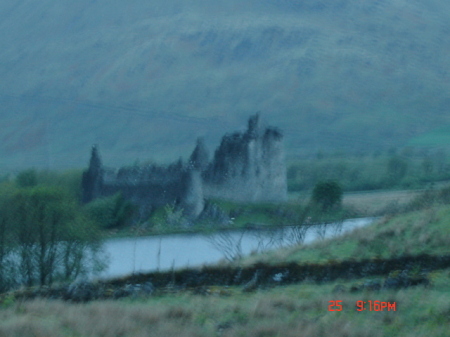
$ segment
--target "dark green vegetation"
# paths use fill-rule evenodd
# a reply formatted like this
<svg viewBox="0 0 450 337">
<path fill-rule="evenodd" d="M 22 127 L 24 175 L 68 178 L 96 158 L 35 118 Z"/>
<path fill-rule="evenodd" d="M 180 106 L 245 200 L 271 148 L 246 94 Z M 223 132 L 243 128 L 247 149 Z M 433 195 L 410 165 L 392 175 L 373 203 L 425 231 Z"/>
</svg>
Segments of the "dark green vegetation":
<svg viewBox="0 0 450 337">
<path fill-rule="evenodd" d="M 125 226 L 117 227 L 113 230 L 105 233 L 106 235 L 117 237 L 141 235 L 152 235 L 178 233 L 196 233 L 200 232 L 209 233 L 219 230 L 267 228 L 302 224 L 307 219 L 313 219 L 314 223 L 338 221 L 357 216 L 362 216 L 367 214 L 355 210 L 350 204 L 348 207 L 338 207 L 325 211 L 321 207 L 317 207 L 314 203 L 296 201 L 280 205 L 274 204 L 250 204 L 236 203 L 225 201 L 214 200 L 209 202 L 215 208 L 215 212 L 221 215 L 217 218 L 227 220 L 221 224 L 212 219 L 204 219 L 200 218 L 190 225 L 186 225 L 186 221 L 183 217 L 181 211 L 170 205 L 156 209 L 147 221 L 133 226 Z"/>
<path fill-rule="evenodd" d="M 120 193 L 116 193 L 115 195 L 97 199 L 86 205 L 85 209 L 87 213 L 96 224 L 102 229 L 115 229 L 125 226 L 132 215 L 134 210 L 134 208 L 132 204 L 124 199 Z"/>
<path fill-rule="evenodd" d="M 19 174 L 14 183 L 7 181 L 0 184 L 0 292 L 24 283 L 29 286 L 37 284 L 42 286 L 51 284 L 56 281 L 65 281 L 72 280 L 79 275 L 92 272 L 102 268 L 103 262 L 98 258 L 99 248 L 99 233 L 95 224 L 81 208 L 76 197 L 76 189 L 69 189 L 75 177 L 70 174 L 59 174 L 39 173 L 33 170 L 27 170 Z M 47 178 L 54 183 L 43 183 Z M 66 185 L 55 186 L 58 182 Z"/>
<path fill-rule="evenodd" d="M 206 207 L 213 216 L 205 218 L 201 216 L 196 220 L 187 225 L 180 209 L 176 209 L 173 205 L 168 205 L 155 209 L 148 220 L 136 225 L 116 227 L 116 231 L 111 233 L 115 236 L 152 235 L 161 234 L 195 232 L 213 232 L 218 230 L 267 228 L 284 226 L 299 225 L 305 223 L 318 223 L 338 221 L 359 216 L 371 216 L 376 213 L 367 213 L 350 205 L 343 206 L 340 202 L 335 202 L 330 208 L 327 203 L 317 202 L 309 198 L 305 200 L 293 200 L 282 204 L 266 203 L 242 203 L 220 200 L 208 200 Z"/>
<path fill-rule="evenodd" d="M 0 56 L 0 120 L 2 135 L 0 145 L 1 169 L 22 169 L 32 165 L 54 169 L 85 166 L 90 145 L 97 142 L 105 152 L 105 162 L 112 166 L 120 166 L 137 160 L 171 161 L 193 150 L 196 136 L 205 136 L 207 144 L 214 144 L 222 134 L 240 127 L 250 113 L 260 110 L 270 124 L 279 127 L 285 132 L 287 153 L 293 155 L 340 148 L 353 150 L 401 147 L 409 143 L 430 146 L 449 146 L 442 130 L 450 125 L 448 107 L 450 4 L 442 0 L 396 1 L 376 1 L 324 0 L 320 1 L 230 0 L 217 1 L 195 0 L 184 2 L 177 0 L 161 1 L 133 0 L 111 4 L 107 1 L 25 0 L 20 2 L 4 1 L 0 4 L 0 42 L 3 47 Z"/>
<path fill-rule="evenodd" d="M 370 154 L 358 155 L 333 154 L 320 152 L 314 157 L 301 160 L 292 160 L 288 166 L 288 188 L 290 192 L 297 191 L 312 190 L 317 182 L 328 180 L 333 180 L 338 182 L 342 187 L 344 191 L 360 191 L 390 189 L 415 189 L 428 188 L 432 183 L 450 180 L 450 163 L 447 151 L 442 149 L 430 150 L 408 147 L 401 150 L 392 149 L 386 152 L 376 151 Z"/>
<path fill-rule="evenodd" d="M 343 193 L 341 185 L 335 181 L 330 180 L 326 181 L 318 182 L 315 186 L 312 193 L 311 202 L 316 205 L 324 212 L 326 212 L 334 208 L 335 209 L 342 207 L 342 201 Z"/>
</svg>

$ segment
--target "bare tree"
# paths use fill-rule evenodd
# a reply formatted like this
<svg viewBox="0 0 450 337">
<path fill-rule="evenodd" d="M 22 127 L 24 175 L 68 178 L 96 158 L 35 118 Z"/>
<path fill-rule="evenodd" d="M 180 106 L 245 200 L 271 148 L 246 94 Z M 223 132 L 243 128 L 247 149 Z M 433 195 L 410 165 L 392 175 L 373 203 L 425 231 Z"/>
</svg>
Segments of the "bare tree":
<svg viewBox="0 0 450 337">
<path fill-rule="evenodd" d="M 327 228 L 329 224 L 327 223 L 322 223 L 314 225 L 315 231 L 319 239 L 322 240 L 325 238 Z"/>
<path fill-rule="evenodd" d="M 290 245 L 296 245 L 304 243 L 305 238 L 307 233 L 311 226 L 310 224 L 303 224 L 301 225 L 296 225 L 289 228 L 289 233 L 286 237 L 286 242 Z"/>
<path fill-rule="evenodd" d="M 232 262 L 241 259 L 243 255 L 242 250 L 242 239 L 246 231 L 244 229 L 239 236 L 234 236 L 232 232 L 226 231 L 216 234 L 207 235 L 206 239 L 214 248 L 221 252 L 228 261 Z"/>
<path fill-rule="evenodd" d="M 336 236 L 340 235 L 342 231 L 343 224 L 343 220 L 339 221 L 337 221 L 331 224 L 331 226 L 333 230 L 333 235 Z"/>
<path fill-rule="evenodd" d="M 284 228 L 279 229 L 261 230 L 256 230 L 251 233 L 253 237 L 257 240 L 258 244 L 256 251 L 259 252 L 263 252 L 268 250 L 272 248 L 279 247 L 283 246 L 284 238 Z"/>
</svg>

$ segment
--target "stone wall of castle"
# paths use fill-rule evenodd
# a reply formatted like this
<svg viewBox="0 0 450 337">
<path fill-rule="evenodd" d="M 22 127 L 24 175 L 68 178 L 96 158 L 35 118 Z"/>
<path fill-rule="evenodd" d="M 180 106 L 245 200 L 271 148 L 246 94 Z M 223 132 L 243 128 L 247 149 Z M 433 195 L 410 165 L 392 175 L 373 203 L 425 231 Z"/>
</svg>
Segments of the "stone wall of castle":
<svg viewBox="0 0 450 337">
<path fill-rule="evenodd" d="M 139 207 L 139 219 L 147 219 L 153 208 L 173 204 L 182 208 L 187 218 L 194 219 L 200 215 L 204 207 L 204 199 L 212 198 L 243 202 L 281 202 L 287 200 L 287 185 L 282 133 L 274 128 L 262 128 L 258 114 L 249 118 L 248 129 L 244 132 L 225 135 L 215 153 L 213 159 L 209 163 L 209 155 L 203 140 L 199 139 L 196 146 L 186 165 L 180 161 L 168 166 L 147 165 L 111 170 L 103 167 L 97 148 L 93 147 L 89 168 L 83 173 L 83 202 L 87 203 L 97 198 L 121 192 L 126 199 Z"/>
<path fill-rule="evenodd" d="M 96 147 L 93 147 L 91 157 L 91 163 L 93 163 L 83 175 L 82 185 L 83 193 L 83 201 L 86 203 L 101 197 L 111 196 L 120 191 L 124 198 L 138 207 L 138 213 L 135 218 L 139 220 L 148 218 L 154 208 L 164 206 L 168 204 L 182 207 L 186 207 L 186 215 L 190 217 L 197 217 L 201 212 L 203 204 L 203 198 L 201 180 L 195 176 L 200 176 L 199 172 L 196 174 L 179 162 L 166 166 L 150 165 L 121 168 L 116 170 L 103 167 Z"/>
<path fill-rule="evenodd" d="M 244 202 L 278 202 L 287 200 L 287 190 L 286 171 L 283 144 L 283 137 L 280 131 L 274 128 L 261 128 L 258 114 L 250 118 L 247 131 L 243 133 L 235 133 L 224 136 L 211 164 L 204 173 L 204 193 L 208 197 Z"/>
</svg>

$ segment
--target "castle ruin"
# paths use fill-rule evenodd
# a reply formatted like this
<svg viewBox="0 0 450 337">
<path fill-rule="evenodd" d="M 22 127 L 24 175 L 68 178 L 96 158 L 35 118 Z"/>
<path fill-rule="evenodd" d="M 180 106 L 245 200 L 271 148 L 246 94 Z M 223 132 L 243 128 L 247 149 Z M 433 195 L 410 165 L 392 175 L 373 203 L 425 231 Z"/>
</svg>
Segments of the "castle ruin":
<svg viewBox="0 0 450 337">
<path fill-rule="evenodd" d="M 114 169 L 103 167 L 97 147 L 93 146 L 89 167 L 83 174 L 82 185 L 82 202 L 87 203 L 98 198 L 112 195 L 120 191 L 124 198 L 138 207 L 140 220 L 148 218 L 154 209 L 169 204 L 182 208 L 185 217 L 195 220 L 202 212 L 205 205 L 205 199 L 221 199 L 240 202 L 281 202 L 287 200 L 287 186 L 282 133 L 274 127 L 261 128 L 260 117 L 256 114 L 250 118 L 246 132 L 236 132 L 224 136 L 211 161 L 203 139 L 197 139 L 197 144 L 187 163 L 179 161 L 167 166 L 156 165 L 152 164 Z"/>
</svg>

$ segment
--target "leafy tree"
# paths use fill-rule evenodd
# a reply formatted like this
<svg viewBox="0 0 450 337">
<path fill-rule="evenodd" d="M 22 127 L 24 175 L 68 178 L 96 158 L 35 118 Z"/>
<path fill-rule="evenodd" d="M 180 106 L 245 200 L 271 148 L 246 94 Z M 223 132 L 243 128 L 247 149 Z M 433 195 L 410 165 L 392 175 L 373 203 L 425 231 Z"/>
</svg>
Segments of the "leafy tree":
<svg viewBox="0 0 450 337">
<path fill-rule="evenodd" d="M 78 200 L 81 200 L 82 191 L 81 186 L 82 170 L 72 169 L 74 170 L 68 170 L 61 172 L 47 170 L 43 171 L 39 171 L 37 174 L 37 183 L 49 186 L 58 186 L 63 188 Z"/>
<path fill-rule="evenodd" d="M 388 161 L 387 165 L 387 169 L 388 183 L 392 185 L 394 184 L 398 184 L 405 176 L 407 172 L 408 168 L 408 164 L 406 160 L 399 156 L 392 156 Z"/>
<path fill-rule="evenodd" d="M 16 178 L 16 182 L 17 186 L 22 187 L 31 187 L 36 186 L 38 182 L 37 173 L 35 169 L 29 169 L 19 173 Z"/>
<path fill-rule="evenodd" d="M 108 229 L 121 227 L 129 220 L 134 212 L 134 208 L 131 203 L 124 199 L 121 193 L 117 193 L 108 197 L 99 198 L 86 205 L 86 211 L 100 228 Z"/>
<path fill-rule="evenodd" d="M 312 202 L 320 206 L 323 211 L 327 211 L 331 209 L 340 207 L 342 203 L 343 192 L 342 188 L 338 182 L 331 180 L 327 180 L 329 181 L 318 182 L 315 186 L 313 190 L 312 197 Z"/>
<path fill-rule="evenodd" d="M 15 283 L 15 279 L 13 276 L 13 271 L 14 265 L 12 259 L 11 253 L 13 249 L 13 241 L 12 234 L 8 225 L 8 200 L 16 190 L 15 186 L 11 184 L 3 182 L 1 185 L 0 194 L 0 292 L 5 291 Z"/>
<path fill-rule="evenodd" d="M 17 257 L 15 263 L 16 276 L 20 283 L 24 283 L 30 286 L 36 284 L 44 285 L 50 284 L 56 280 L 66 280 L 75 278 L 77 275 L 90 272 L 95 268 L 101 268 L 103 264 L 98 257 L 100 243 L 95 227 L 80 210 L 74 198 L 61 188 L 45 186 L 41 185 L 25 189 L 20 189 L 3 201 L 4 212 L 0 214 L 0 241 L 3 236 L 8 238 L 13 255 Z"/>
</svg>

